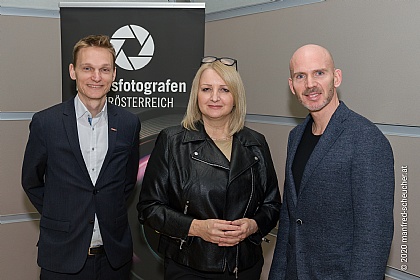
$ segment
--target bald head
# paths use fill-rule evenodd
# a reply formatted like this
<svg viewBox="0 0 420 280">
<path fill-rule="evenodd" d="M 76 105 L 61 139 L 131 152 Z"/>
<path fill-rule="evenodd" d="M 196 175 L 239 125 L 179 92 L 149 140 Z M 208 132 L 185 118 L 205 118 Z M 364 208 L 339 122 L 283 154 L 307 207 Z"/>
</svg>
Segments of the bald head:
<svg viewBox="0 0 420 280">
<path fill-rule="evenodd" d="M 332 56 L 328 50 L 321 46 L 313 44 L 309 44 L 303 46 L 296 50 L 291 59 L 289 65 L 291 78 L 297 67 L 302 66 L 300 65 L 304 65 L 309 68 L 311 63 L 322 61 L 325 66 L 329 67 L 334 68 L 334 62 Z"/>
<path fill-rule="evenodd" d="M 290 71 L 289 86 L 291 91 L 301 103 L 305 107 L 312 113 L 319 114 L 318 112 L 328 112 L 327 115 L 330 116 L 338 106 L 339 102 L 336 89 L 341 83 L 342 75 L 340 69 L 335 69 L 333 60 L 329 51 L 320 46 L 311 44 L 300 47 L 293 55 L 290 61 Z"/>
</svg>

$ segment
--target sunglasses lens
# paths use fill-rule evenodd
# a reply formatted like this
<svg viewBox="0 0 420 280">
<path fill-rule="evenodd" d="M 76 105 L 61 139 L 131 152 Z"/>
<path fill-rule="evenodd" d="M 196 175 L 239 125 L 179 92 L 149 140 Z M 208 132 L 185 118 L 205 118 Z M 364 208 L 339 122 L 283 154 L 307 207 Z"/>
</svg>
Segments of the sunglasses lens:
<svg viewBox="0 0 420 280">
<path fill-rule="evenodd" d="M 217 58 L 212 56 L 206 56 L 208 57 L 203 57 L 202 59 L 202 63 L 211 63 L 217 60 Z"/>
<path fill-rule="evenodd" d="M 221 58 L 220 61 L 224 64 L 228 66 L 231 66 L 235 64 L 236 62 L 236 60 L 229 58 Z"/>
</svg>

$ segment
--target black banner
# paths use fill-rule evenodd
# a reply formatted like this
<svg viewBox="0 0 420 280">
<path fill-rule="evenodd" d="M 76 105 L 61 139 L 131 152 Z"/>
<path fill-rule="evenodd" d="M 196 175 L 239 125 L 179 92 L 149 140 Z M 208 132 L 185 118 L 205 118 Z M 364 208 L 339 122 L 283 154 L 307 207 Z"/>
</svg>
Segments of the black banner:
<svg viewBox="0 0 420 280">
<path fill-rule="evenodd" d="M 204 51 L 204 34 L 205 12 L 203 3 L 67 3 L 62 2 L 60 6 L 62 63 L 62 101 L 66 100 L 76 95 L 76 86 L 74 81 L 70 79 L 68 68 L 72 60 L 72 49 L 76 42 L 83 37 L 94 34 L 108 35 L 117 53 L 117 65 L 116 78 L 107 97 L 109 102 L 124 108 L 138 115 L 142 123 L 140 155 L 138 185 L 129 206 L 129 216 L 133 237 L 134 247 L 132 279 L 163 279 L 163 258 L 157 251 L 158 234 L 149 228 L 141 226 L 137 219 L 136 205 L 145 167 L 157 135 L 162 128 L 180 123 L 185 111 L 193 78 L 200 65 L 200 61 Z"/>
</svg>

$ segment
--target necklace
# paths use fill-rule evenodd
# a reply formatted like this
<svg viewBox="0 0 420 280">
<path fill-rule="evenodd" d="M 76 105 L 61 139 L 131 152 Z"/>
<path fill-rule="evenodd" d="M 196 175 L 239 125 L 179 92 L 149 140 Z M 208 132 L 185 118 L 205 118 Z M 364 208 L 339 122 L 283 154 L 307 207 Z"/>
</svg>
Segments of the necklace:
<svg viewBox="0 0 420 280">
<path fill-rule="evenodd" d="M 217 141 L 224 141 L 229 140 L 233 137 L 231 136 L 228 136 L 220 138 L 215 138 L 211 137 L 212 140 Z"/>
</svg>

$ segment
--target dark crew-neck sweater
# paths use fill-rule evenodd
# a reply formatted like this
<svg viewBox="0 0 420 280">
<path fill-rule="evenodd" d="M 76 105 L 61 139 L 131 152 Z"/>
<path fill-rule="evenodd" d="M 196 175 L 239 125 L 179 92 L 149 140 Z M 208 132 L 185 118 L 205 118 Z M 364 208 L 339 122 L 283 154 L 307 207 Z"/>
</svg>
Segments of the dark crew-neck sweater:
<svg viewBox="0 0 420 280">
<path fill-rule="evenodd" d="M 304 132 L 298 147 L 292 164 L 292 172 L 295 184 L 297 194 L 299 195 L 300 186 L 304 170 L 307 163 L 313 151 L 319 140 L 322 135 L 314 135 L 312 132 L 312 128 L 313 120 L 311 119 L 307 124 L 305 128 Z"/>
</svg>

